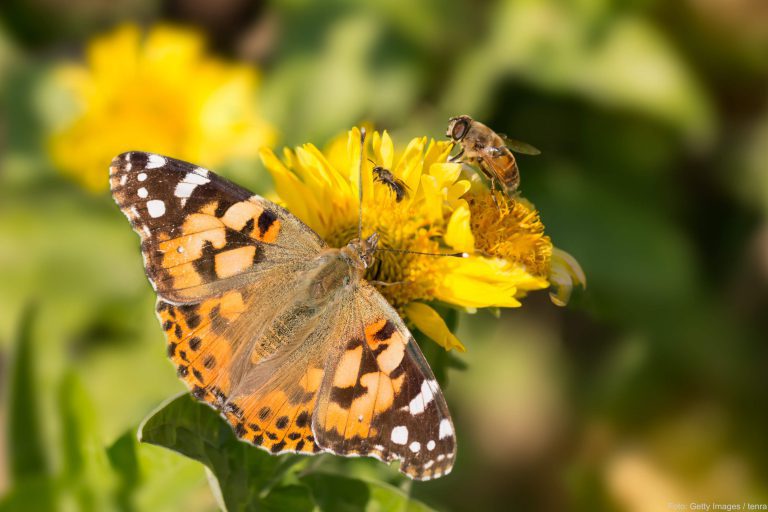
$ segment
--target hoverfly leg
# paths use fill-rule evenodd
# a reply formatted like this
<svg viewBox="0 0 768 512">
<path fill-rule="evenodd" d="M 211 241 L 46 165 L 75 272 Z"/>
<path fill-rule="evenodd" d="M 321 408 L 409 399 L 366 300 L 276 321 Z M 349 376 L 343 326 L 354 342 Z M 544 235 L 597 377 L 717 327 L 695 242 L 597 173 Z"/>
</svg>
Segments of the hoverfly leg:
<svg viewBox="0 0 768 512">
<path fill-rule="evenodd" d="M 447 161 L 451 162 L 455 162 L 459 160 L 463 155 L 465 151 L 463 148 L 462 148 L 460 152 L 456 155 L 448 159 L 450 160 Z"/>
<path fill-rule="evenodd" d="M 492 176 L 490 180 L 491 182 L 491 196 L 494 203 L 500 214 L 502 210 L 496 195 L 496 186 L 495 188 L 496 181 Z"/>
</svg>

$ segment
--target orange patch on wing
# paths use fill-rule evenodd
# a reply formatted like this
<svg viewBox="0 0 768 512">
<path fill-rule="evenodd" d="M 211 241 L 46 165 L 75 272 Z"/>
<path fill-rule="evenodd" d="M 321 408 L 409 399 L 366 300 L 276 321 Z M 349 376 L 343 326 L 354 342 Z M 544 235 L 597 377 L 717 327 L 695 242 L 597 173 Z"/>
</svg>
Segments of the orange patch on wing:
<svg viewBox="0 0 768 512">
<path fill-rule="evenodd" d="M 245 311 L 246 307 L 243 301 L 242 294 L 237 291 L 230 291 L 222 296 L 219 311 L 220 316 L 229 321 L 233 321 L 236 319 Z"/>
<path fill-rule="evenodd" d="M 340 360 L 334 375 L 333 385 L 342 388 L 353 386 L 357 381 L 361 360 L 363 347 L 361 345 L 353 349 L 345 351 Z"/>
<path fill-rule="evenodd" d="M 158 246 L 159 250 L 164 253 L 162 263 L 165 268 L 171 267 L 199 259 L 202 255 L 202 248 L 207 241 L 210 241 L 213 246 L 219 248 L 222 246 L 224 232 L 222 228 L 218 227 L 188 235 L 185 235 L 161 242 Z"/>
<path fill-rule="evenodd" d="M 218 201 L 213 201 L 209 203 L 208 203 L 201 208 L 200 212 L 211 216 L 215 216 L 215 213 L 218 206 Z"/>
<path fill-rule="evenodd" d="M 324 372 L 321 368 L 310 368 L 303 376 L 299 382 L 302 388 L 307 392 L 315 392 L 318 390 L 323 378 Z"/>
<path fill-rule="evenodd" d="M 217 248 L 221 248 L 226 244 L 224 225 L 221 220 L 212 215 L 198 213 L 194 213 L 187 216 L 182 226 L 182 233 L 188 235 L 205 232 L 212 230 L 216 232 L 215 238 L 211 237 L 212 244 Z"/>
<path fill-rule="evenodd" d="M 189 262 L 168 269 L 169 274 L 173 277 L 173 286 L 177 291 L 181 291 L 187 288 L 191 288 L 203 284 L 202 278 L 195 268 L 193 262 Z"/>
<path fill-rule="evenodd" d="M 280 229 L 281 224 L 279 219 L 276 219 L 269 228 L 259 239 L 267 243 L 274 243 L 278 236 Z"/>
<path fill-rule="evenodd" d="M 239 436 L 276 453 L 289 450 L 310 453 L 318 452 L 311 430 L 311 416 L 314 405 L 315 399 L 305 403 L 293 403 L 284 390 L 276 389 L 263 396 L 250 396 L 236 402 L 243 412 L 242 418 L 229 417 Z"/>
<path fill-rule="evenodd" d="M 402 341 L 402 336 L 393 335 L 389 340 L 389 344 L 386 349 L 381 352 L 376 358 L 378 364 L 381 370 L 388 374 L 400 365 L 405 353 L 405 346 Z"/>
<path fill-rule="evenodd" d="M 323 428 L 328 431 L 335 430 L 338 434 L 343 434 L 349 417 L 349 411 L 343 408 L 331 400 L 326 406 L 324 413 L 323 424 Z"/>
<path fill-rule="evenodd" d="M 173 306 L 168 304 L 158 313 L 165 330 L 168 344 L 168 356 L 177 368 L 179 377 L 183 379 L 192 390 L 197 390 L 196 397 L 217 406 L 220 395 L 229 393 L 230 385 L 228 370 L 231 366 L 232 354 L 230 344 L 227 339 L 212 332 L 210 316 L 204 312 L 202 306 L 191 309 Z"/>
<path fill-rule="evenodd" d="M 263 210 L 261 206 L 253 202 L 245 200 L 234 204 L 229 208 L 221 219 L 222 222 L 228 227 L 237 231 L 241 231 L 248 221 L 252 220 L 256 221 Z"/>
<path fill-rule="evenodd" d="M 245 246 L 218 253 L 214 257 L 216 275 L 220 278 L 226 278 L 243 272 L 253 264 L 253 260 L 256 250 L 256 246 Z"/>
</svg>

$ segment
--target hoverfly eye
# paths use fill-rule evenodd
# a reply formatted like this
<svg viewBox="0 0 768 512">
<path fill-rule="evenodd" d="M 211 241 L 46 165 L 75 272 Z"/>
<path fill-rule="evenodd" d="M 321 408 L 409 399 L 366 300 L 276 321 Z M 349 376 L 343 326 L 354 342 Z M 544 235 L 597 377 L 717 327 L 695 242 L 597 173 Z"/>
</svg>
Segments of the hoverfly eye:
<svg viewBox="0 0 768 512">
<path fill-rule="evenodd" d="M 455 123 L 452 132 L 452 138 L 455 140 L 459 140 L 463 139 L 466 134 L 468 127 L 468 123 L 464 120 L 460 120 Z"/>
</svg>

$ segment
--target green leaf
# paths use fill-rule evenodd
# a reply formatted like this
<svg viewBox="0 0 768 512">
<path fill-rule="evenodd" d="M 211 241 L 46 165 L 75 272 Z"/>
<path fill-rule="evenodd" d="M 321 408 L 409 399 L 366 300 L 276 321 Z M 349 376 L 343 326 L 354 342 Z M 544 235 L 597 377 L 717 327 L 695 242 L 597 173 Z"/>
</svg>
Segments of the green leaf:
<svg viewBox="0 0 768 512">
<path fill-rule="evenodd" d="M 31 330 L 36 316 L 36 307 L 30 305 L 22 312 L 16 343 L 14 360 L 11 365 L 9 387 L 10 391 L 8 413 L 8 440 L 6 444 L 8 451 L 8 464 L 12 478 L 19 481 L 48 474 L 48 465 L 40 427 L 39 408 L 37 401 L 37 388 L 33 365 L 34 356 Z"/>
<path fill-rule="evenodd" d="M 134 502 L 134 495 L 141 481 L 136 439 L 133 431 L 128 431 L 116 440 L 107 450 L 107 456 L 111 466 L 119 478 L 119 483 L 115 492 L 115 501 L 119 509 L 125 511 L 132 511 L 136 509 Z"/>
<path fill-rule="evenodd" d="M 412 499 L 400 489 L 387 484 L 354 479 L 343 476 L 327 473 L 317 472 L 300 477 L 300 481 L 308 485 L 317 504 L 322 512 L 367 511 L 396 512 L 425 512 L 434 510 L 421 502 Z"/>
<path fill-rule="evenodd" d="M 14 484 L 7 494 L 0 498 L 0 512 L 39 511 L 50 511 L 57 510 L 56 504 L 58 495 L 56 483 L 49 476 L 36 476 Z"/>
<path fill-rule="evenodd" d="M 97 422 L 97 415 L 87 391 L 76 374 L 70 373 L 64 376 L 59 392 L 59 400 L 61 419 L 61 448 L 63 456 L 62 465 L 64 492 L 69 493 L 78 504 L 78 510 L 106 510 L 114 494 L 115 477 L 110 465 Z"/>
<path fill-rule="evenodd" d="M 185 393 L 170 400 L 143 422 L 139 431 L 139 438 L 143 442 L 165 447 L 202 463 L 208 467 L 218 483 L 221 498 L 228 511 L 269 510 L 309 511 L 314 508 L 307 488 L 294 485 L 275 486 L 278 479 L 304 457 L 295 455 L 272 456 L 263 451 L 238 440 L 228 423 L 209 407 L 196 401 L 189 394 Z"/>
</svg>

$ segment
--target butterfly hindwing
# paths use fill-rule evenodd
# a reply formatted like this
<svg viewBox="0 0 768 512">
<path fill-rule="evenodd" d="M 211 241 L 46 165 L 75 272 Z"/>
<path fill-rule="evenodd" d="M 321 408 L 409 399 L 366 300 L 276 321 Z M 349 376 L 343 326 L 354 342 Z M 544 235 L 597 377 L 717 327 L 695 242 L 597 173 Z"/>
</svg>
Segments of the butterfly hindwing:
<svg viewBox="0 0 768 512">
<path fill-rule="evenodd" d="M 314 254 L 325 245 L 313 231 L 284 209 L 205 169 L 186 162 L 159 155 L 134 151 L 118 155 L 110 166 L 110 182 L 113 196 L 135 230 L 141 237 L 146 273 L 159 295 L 174 302 L 193 302 L 241 285 L 243 276 L 251 273 L 265 260 L 284 257 L 287 252 L 297 257 Z"/>
<path fill-rule="evenodd" d="M 400 470 L 412 478 L 423 480 L 439 477 L 451 471 L 455 456 L 455 440 L 452 422 L 442 393 L 417 344 L 397 314 L 379 293 L 369 285 L 362 283 L 360 294 L 354 304 L 353 320 L 346 334 L 346 340 L 337 356 L 327 363 L 328 372 L 322 388 L 313 424 L 320 447 L 335 453 L 373 456 L 387 462 L 401 460 Z"/>
</svg>

